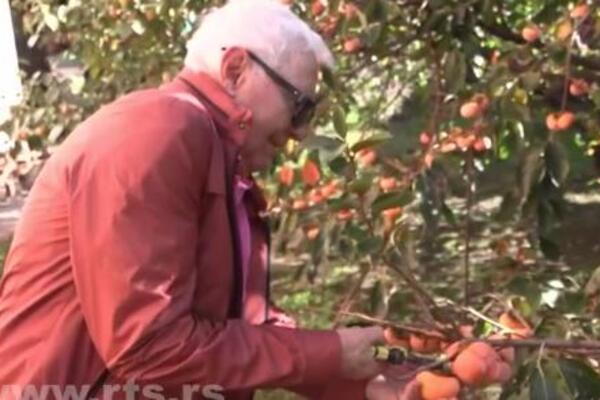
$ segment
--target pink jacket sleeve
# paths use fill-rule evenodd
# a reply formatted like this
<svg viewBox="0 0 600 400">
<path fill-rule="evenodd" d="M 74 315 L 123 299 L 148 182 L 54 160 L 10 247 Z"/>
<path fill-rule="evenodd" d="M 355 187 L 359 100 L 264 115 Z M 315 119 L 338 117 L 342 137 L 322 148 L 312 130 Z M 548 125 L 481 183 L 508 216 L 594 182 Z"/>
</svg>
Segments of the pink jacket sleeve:
<svg viewBox="0 0 600 400">
<path fill-rule="evenodd" d="M 318 385 L 334 379 L 339 370 L 341 346 L 337 334 L 331 331 L 294 330 L 272 326 L 253 326 L 241 320 L 209 321 L 191 310 L 198 270 L 195 262 L 197 223 L 202 205 L 201 196 L 211 152 L 218 151 L 207 121 L 197 113 L 170 99 L 160 101 L 154 112 L 146 107 L 145 115 L 136 115 L 135 110 L 107 115 L 88 124 L 86 133 L 71 143 L 73 150 L 80 155 L 70 164 L 67 181 L 70 207 L 71 251 L 75 282 L 83 314 L 94 344 L 113 376 L 172 387 L 188 383 L 221 385 L 226 391 L 262 387 L 278 387 L 302 384 Z M 113 139 L 101 133 L 111 131 L 127 132 Z"/>
</svg>

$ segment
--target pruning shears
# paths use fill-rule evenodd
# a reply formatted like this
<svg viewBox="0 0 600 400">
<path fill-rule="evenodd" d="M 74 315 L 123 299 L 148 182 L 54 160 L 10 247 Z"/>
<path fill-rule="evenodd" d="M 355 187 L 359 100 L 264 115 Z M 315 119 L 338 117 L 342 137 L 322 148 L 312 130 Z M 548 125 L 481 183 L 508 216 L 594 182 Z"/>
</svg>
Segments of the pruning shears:
<svg viewBox="0 0 600 400">
<path fill-rule="evenodd" d="M 432 357 L 414 353 L 402 347 L 391 347 L 379 345 L 377 346 L 373 346 L 373 356 L 375 360 L 395 365 L 411 364 L 421 368 L 432 370 L 445 370 L 448 361 L 447 357 Z"/>
</svg>

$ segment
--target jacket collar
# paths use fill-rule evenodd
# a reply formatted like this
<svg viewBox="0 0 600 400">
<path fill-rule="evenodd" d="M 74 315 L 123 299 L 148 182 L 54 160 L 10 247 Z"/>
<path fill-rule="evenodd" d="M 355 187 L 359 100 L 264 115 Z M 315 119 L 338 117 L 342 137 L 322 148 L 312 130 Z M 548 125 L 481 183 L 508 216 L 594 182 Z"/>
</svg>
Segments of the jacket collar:
<svg viewBox="0 0 600 400">
<path fill-rule="evenodd" d="M 238 149 L 242 146 L 252 123 L 252 114 L 250 110 L 238 104 L 234 100 L 219 83 L 207 74 L 202 72 L 197 72 L 184 68 L 175 79 L 175 83 L 186 88 L 190 92 L 200 99 L 212 118 L 221 134 L 225 138 Z M 267 202 L 261 189 L 255 180 L 241 171 L 241 175 L 246 175 L 251 184 L 246 196 L 252 205 L 253 216 L 257 217 L 267 209 Z"/>
<path fill-rule="evenodd" d="M 200 97 L 205 106 L 208 110 L 220 131 L 239 148 L 243 145 L 247 136 L 248 129 L 252 123 L 252 112 L 248 109 L 236 103 L 229 93 L 228 94 L 221 84 L 204 72 L 195 72 L 185 67 L 177 76 L 174 80 L 182 82 L 195 96 Z"/>
</svg>

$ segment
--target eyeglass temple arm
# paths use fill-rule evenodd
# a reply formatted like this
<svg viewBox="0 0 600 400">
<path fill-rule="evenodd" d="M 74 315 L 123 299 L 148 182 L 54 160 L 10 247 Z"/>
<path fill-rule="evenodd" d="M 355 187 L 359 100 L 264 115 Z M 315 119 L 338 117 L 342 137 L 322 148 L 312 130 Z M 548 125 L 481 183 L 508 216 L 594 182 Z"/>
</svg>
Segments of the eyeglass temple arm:
<svg viewBox="0 0 600 400">
<path fill-rule="evenodd" d="M 304 95 L 304 94 L 283 78 L 257 56 L 252 52 L 248 50 L 248 53 L 251 59 L 258 63 L 267 73 L 267 74 L 279 84 L 283 86 L 292 93 L 297 96 L 300 95 Z"/>
</svg>

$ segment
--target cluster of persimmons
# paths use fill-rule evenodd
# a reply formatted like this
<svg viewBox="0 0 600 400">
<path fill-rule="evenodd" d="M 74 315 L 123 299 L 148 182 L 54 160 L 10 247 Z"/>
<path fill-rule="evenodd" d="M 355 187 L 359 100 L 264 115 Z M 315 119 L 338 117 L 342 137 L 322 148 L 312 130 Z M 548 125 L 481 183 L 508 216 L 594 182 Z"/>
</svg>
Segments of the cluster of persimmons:
<svg viewBox="0 0 600 400">
<path fill-rule="evenodd" d="M 300 175 L 302 182 L 307 189 L 306 193 L 291 200 L 291 209 L 300 212 L 319 205 L 332 198 L 340 195 L 343 189 L 341 181 L 336 179 L 323 182 L 320 168 L 314 160 L 307 159 L 301 168 Z M 374 165 L 377 160 L 377 152 L 371 148 L 366 148 L 356 152 L 355 157 L 357 164 L 363 168 Z M 284 187 L 291 187 L 296 179 L 296 171 L 290 165 L 282 165 L 279 170 L 278 179 L 280 184 Z M 390 176 L 376 177 L 375 182 L 384 194 L 400 188 L 401 184 L 397 178 Z M 390 228 L 403 212 L 403 207 L 391 207 L 380 211 L 385 226 Z M 353 208 L 342 208 L 336 212 L 335 217 L 340 222 L 348 221 L 356 216 L 357 210 Z M 307 225 L 304 230 L 308 239 L 312 240 L 316 238 L 320 231 L 317 225 Z"/>
<path fill-rule="evenodd" d="M 583 3 L 576 6 L 570 11 L 569 18 L 560 22 L 556 28 L 555 35 L 559 40 L 564 42 L 570 40 L 576 28 L 576 24 L 586 19 L 590 14 L 590 8 L 588 4 Z M 565 110 L 560 110 L 562 111 L 549 113 L 546 118 L 546 125 L 549 130 L 554 132 L 567 130 L 572 126 L 575 120 L 575 116 L 571 111 Z M 535 43 L 539 41 L 543 33 L 542 29 L 536 24 L 531 23 L 522 28 L 521 34 L 522 38 L 528 43 Z M 572 96 L 578 97 L 587 95 L 590 89 L 589 85 L 585 80 L 579 79 L 570 79 L 567 83 L 569 92 Z"/>
<path fill-rule="evenodd" d="M 515 350 L 512 346 L 496 349 L 484 341 L 473 341 L 473 327 L 468 325 L 459 327 L 461 339 L 453 342 L 446 339 L 444 335 L 438 332 L 432 332 L 426 335 L 413 333 L 407 334 L 393 328 L 386 328 L 385 333 L 387 345 L 399 347 L 421 354 L 443 354 L 448 361 L 447 368 L 443 369 L 444 372 L 426 370 L 418 373 L 416 378 L 421 384 L 421 395 L 424 400 L 449 400 L 458 398 L 462 386 L 483 387 L 493 384 L 507 382 L 512 377 L 512 365 L 515 359 Z M 493 334 L 489 339 L 523 339 L 533 336 L 533 331 L 527 322 L 512 312 L 506 312 L 501 315 L 498 322 L 506 329 L 506 333 Z"/>
</svg>

